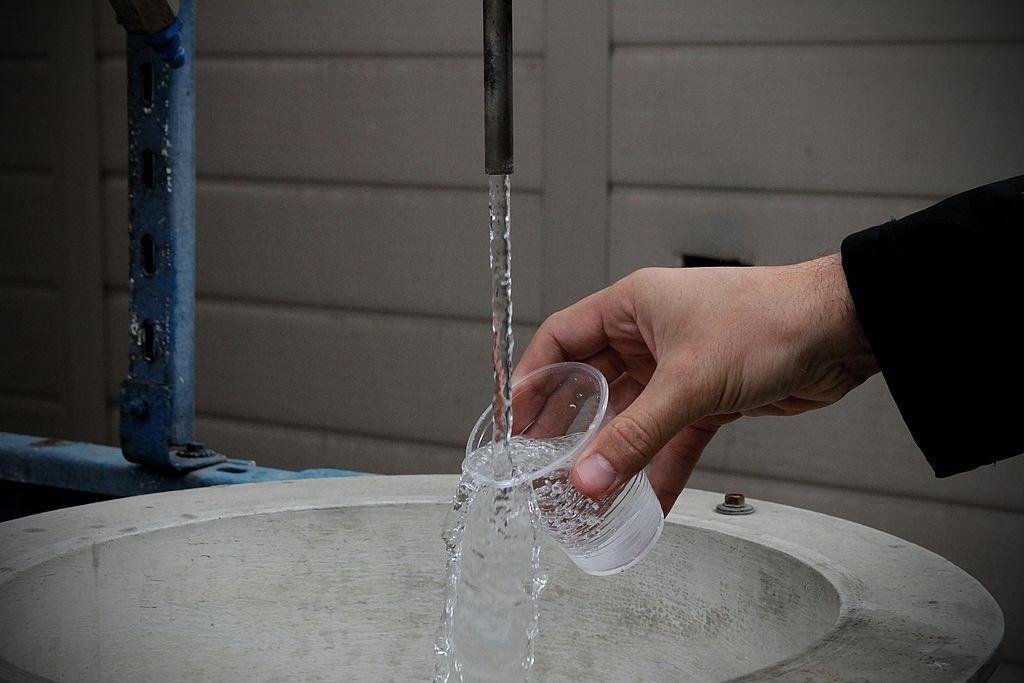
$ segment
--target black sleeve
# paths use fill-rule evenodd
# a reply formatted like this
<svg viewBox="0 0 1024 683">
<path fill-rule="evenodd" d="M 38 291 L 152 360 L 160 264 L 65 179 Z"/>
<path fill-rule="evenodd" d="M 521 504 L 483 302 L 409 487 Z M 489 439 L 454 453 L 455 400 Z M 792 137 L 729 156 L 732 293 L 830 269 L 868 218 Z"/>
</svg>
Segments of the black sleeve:
<svg viewBox="0 0 1024 683">
<path fill-rule="evenodd" d="M 889 389 L 914 439 L 939 477 L 946 477 L 1024 452 L 1024 230 L 1024 175 L 959 194 L 922 211 L 848 236 L 842 244 L 842 262 L 857 313 Z"/>
</svg>

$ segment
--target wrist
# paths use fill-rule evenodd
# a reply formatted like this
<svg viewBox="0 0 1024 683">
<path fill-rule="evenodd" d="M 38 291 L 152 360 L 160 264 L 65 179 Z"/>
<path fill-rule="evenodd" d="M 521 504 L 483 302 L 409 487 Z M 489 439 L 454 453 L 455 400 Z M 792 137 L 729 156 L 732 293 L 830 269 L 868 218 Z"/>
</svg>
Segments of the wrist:
<svg viewBox="0 0 1024 683">
<path fill-rule="evenodd" d="M 811 305 L 811 323 L 820 326 L 821 342 L 829 355 L 838 360 L 872 355 L 870 344 L 858 318 L 856 308 L 848 286 L 840 254 L 837 253 L 799 265 L 806 267 Z"/>
</svg>

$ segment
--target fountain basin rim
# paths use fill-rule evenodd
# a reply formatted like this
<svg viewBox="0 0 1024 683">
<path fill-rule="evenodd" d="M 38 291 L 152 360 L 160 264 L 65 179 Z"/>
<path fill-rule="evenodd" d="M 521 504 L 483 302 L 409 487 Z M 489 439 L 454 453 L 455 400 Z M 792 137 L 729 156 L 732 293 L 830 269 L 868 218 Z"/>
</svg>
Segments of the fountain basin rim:
<svg viewBox="0 0 1024 683">
<path fill-rule="evenodd" d="M 997 664 L 1004 625 L 1000 607 L 973 577 L 935 553 L 884 532 L 824 514 L 764 501 L 753 501 L 758 511 L 750 516 L 724 517 L 713 511 L 722 494 L 688 489 L 665 522 L 730 535 L 792 556 L 826 578 L 840 596 L 839 616 L 831 631 L 803 652 L 738 680 L 807 680 L 868 678 L 883 671 L 899 680 L 984 680 Z M 203 488 L 146 495 L 57 510 L 0 524 L 0 587 L 37 564 L 95 545 L 130 535 L 227 518 L 272 513 L 349 507 L 448 503 L 459 481 L 456 475 L 409 475 L 332 479 L 293 480 Z"/>
</svg>

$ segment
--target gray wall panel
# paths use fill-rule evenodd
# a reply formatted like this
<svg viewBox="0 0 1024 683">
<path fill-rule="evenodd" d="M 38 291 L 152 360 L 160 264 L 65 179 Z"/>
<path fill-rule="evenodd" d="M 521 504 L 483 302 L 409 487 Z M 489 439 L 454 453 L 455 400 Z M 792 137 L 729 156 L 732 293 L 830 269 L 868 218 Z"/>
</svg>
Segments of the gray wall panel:
<svg viewBox="0 0 1024 683">
<path fill-rule="evenodd" d="M 46 175 L 0 173 L 0 210 L 2 214 L 3 228 L 0 232 L 0 280 L 45 283 L 52 283 L 58 275 L 61 250 L 56 216 L 59 205 L 54 199 L 54 189 L 52 179 Z"/>
<path fill-rule="evenodd" d="M 63 205 L 54 172 L 54 155 L 60 144 L 55 111 L 59 101 L 59 88 L 51 59 L 57 5 L 23 0 L 14 0 L 4 4 L 4 16 L 0 23 L 0 430 L 67 437 L 65 406 L 68 336 L 61 322 L 65 307 L 60 286 L 65 251 L 61 240 L 60 221 Z"/>
<path fill-rule="evenodd" d="M 63 390 L 64 352 L 67 342 L 62 333 L 60 322 L 61 301 L 56 290 L 34 286 L 0 285 L 0 393 L 25 393 L 31 395 L 45 395 L 50 398 L 58 397 Z"/>
<path fill-rule="evenodd" d="M 943 41 L 1019 40 L 1024 38 L 1024 6 L 1016 0 L 899 0 L 860 0 L 856 2 L 841 0 L 733 0 L 725 4 L 721 0 L 613 0 L 613 41 L 618 43 L 800 42 Z"/>
<path fill-rule="evenodd" d="M 200 4 L 197 13 L 200 29 L 197 34 L 197 48 L 201 54 L 218 53 L 319 54 L 361 53 L 371 54 L 451 53 L 478 54 L 482 48 L 481 3 L 475 0 L 356 0 L 288 0 L 217 0 Z M 518 53 L 539 53 L 543 48 L 543 4 L 541 0 L 517 0 L 513 3 L 516 32 L 515 48 Z M 107 0 L 96 0 L 98 41 L 103 52 L 124 51 L 124 34 L 113 18 L 113 12 Z"/>
<path fill-rule="evenodd" d="M 392 474 L 459 473 L 465 447 L 439 445 L 318 430 L 269 425 L 200 415 L 197 421 L 197 431 L 201 439 L 213 447 L 232 453 L 234 457 L 254 458 L 260 465 L 288 469 L 335 468 Z"/>
<path fill-rule="evenodd" d="M 607 0 L 560 0 L 547 3 L 547 50 L 545 54 L 544 132 L 545 136 L 545 223 L 552 227 L 544 234 L 544 307 L 551 313 L 602 287 L 607 278 L 607 225 L 609 92 L 608 57 L 609 8 Z"/>
<path fill-rule="evenodd" d="M 197 60 L 197 173 L 264 179 L 328 180 L 363 183 L 486 187 L 482 148 L 482 60 L 470 57 L 420 58 L 244 59 L 210 58 Z M 542 149 L 541 111 L 542 59 L 528 58 L 517 60 L 515 136 L 517 141 L 515 187 L 540 189 Z M 127 161 L 124 66 L 119 58 L 110 57 L 101 62 L 102 150 L 104 169 L 123 170 Z"/>
<path fill-rule="evenodd" d="M 49 37 L 48 32 L 52 27 L 53 18 L 57 12 L 58 6 L 50 3 L 41 3 L 36 0 L 5 0 L 4 5 L 4 16 L 0 26 L 0 56 L 44 56 L 49 49 Z"/>
<path fill-rule="evenodd" d="M 615 50 L 612 62 L 612 179 L 621 183 L 916 195 L 948 194 L 1020 173 L 1024 165 L 1024 79 L 1020 79 L 1024 45 L 815 46 L 632 48 Z"/>
<path fill-rule="evenodd" d="M 54 150 L 53 131 L 54 118 L 52 109 L 55 102 L 51 70 L 48 62 L 42 59 L 0 58 L 0 170 L 10 169 L 19 170 L 28 169 L 46 171 L 51 170 Z"/>
<path fill-rule="evenodd" d="M 40 436 L 53 437 L 63 436 L 64 417 L 60 401 L 14 394 L 6 395 L 0 393 L 0 431 L 6 431 Z"/>
<path fill-rule="evenodd" d="M 777 265 L 802 261 L 837 252 L 843 238 L 850 233 L 914 212 L 931 204 L 933 200 L 892 197 L 869 197 L 673 189 L 669 188 L 615 187 L 610 196 L 610 262 L 612 278 L 616 279 L 644 266 L 680 266 L 683 253 L 736 260 L 753 265 Z"/>
<path fill-rule="evenodd" d="M 264 422 L 199 413 L 196 417 L 196 434 L 203 443 L 220 452 L 228 453 L 233 458 L 254 460 L 258 465 L 291 470 L 327 468 L 386 474 L 459 473 L 465 447 L 432 444 L 311 428 L 272 424 Z M 119 415 L 116 406 L 111 406 L 109 413 L 109 432 L 115 441 L 119 428 Z M 0 396 L 0 420 L 3 414 L 3 402 Z"/>
<path fill-rule="evenodd" d="M 459 445 L 489 401 L 490 379 L 489 328 L 488 323 L 275 306 L 199 301 L 197 309 L 197 407 L 210 414 L 404 439 Z M 126 298 L 116 294 L 108 299 L 111 347 L 108 395 L 113 398 L 126 367 L 124 346 L 127 342 Z M 530 328 L 519 326 L 515 329 L 521 349 L 529 341 Z"/>
<path fill-rule="evenodd" d="M 938 479 L 917 447 L 903 422 L 882 378 L 876 375 L 833 406 L 795 417 L 744 418 L 723 428 L 708 448 L 701 464 L 720 470 L 769 478 L 781 477 L 796 481 L 860 491 L 877 491 L 914 499 L 937 500 L 1024 511 L 1024 501 L 1020 496 L 1020 482 L 1024 480 L 1024 457 L 981 468 L 953 477 Z"/>
<path fill-rule="evenodd" d="M 438 190 L 270 183 L 200 181 L 197 190 L 197 248 L 199 292 L 223 297 L 336 306 L 357 309 L 490 318 L 489 271 L 487 258 L 486 193 L 473 190 Z M 517 192 L 513 201 L 516 319 L 536 322 L 542 317 L 540 299 L 542 197 L 537 193 Z M 106 282 L 124 286 L 127 280 L 127 198 L 123 179 L 110 177 L 105 186 Z"/>
<path fill-rule="evenodd" d="M 97 440 L 105 434 L 104 421 L 104 309 L 99 142 L 99 98 L 96 60 L 82 57 L 95 54 L 94 33 L 85 29 L 93 24 L 93 6 L 88 2 L 57 3 L 60 20 L 52 29 L 52 62 L 56 85 L 54 135 L 58 142 L 54 159 L 55 196 L 59 196 L 60 250 L 60 280 L 62 306 L 62 334 L 68 342 L 65 364 L 66 374 L 64 391 L 68 437 L 82 440 Z"/>
</svg>

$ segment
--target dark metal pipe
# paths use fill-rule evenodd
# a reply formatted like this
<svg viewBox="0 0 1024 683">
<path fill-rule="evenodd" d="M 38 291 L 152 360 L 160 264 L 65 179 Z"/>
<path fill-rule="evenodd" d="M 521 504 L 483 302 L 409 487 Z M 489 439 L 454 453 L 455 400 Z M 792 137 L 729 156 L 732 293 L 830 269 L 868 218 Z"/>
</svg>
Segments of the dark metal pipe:
<svg viewBox="0 0 1024 683">
<path fill-rule="evenodd" d="M 512 80 L 513 76 L 512 57 L 512 0 L 483 0 L 484 85 L 485 141 L 485 168 L 488 175 L 509 174 L 513 173 L 513 120 L 512 105 L 513 99 Z"/>
</svg>

